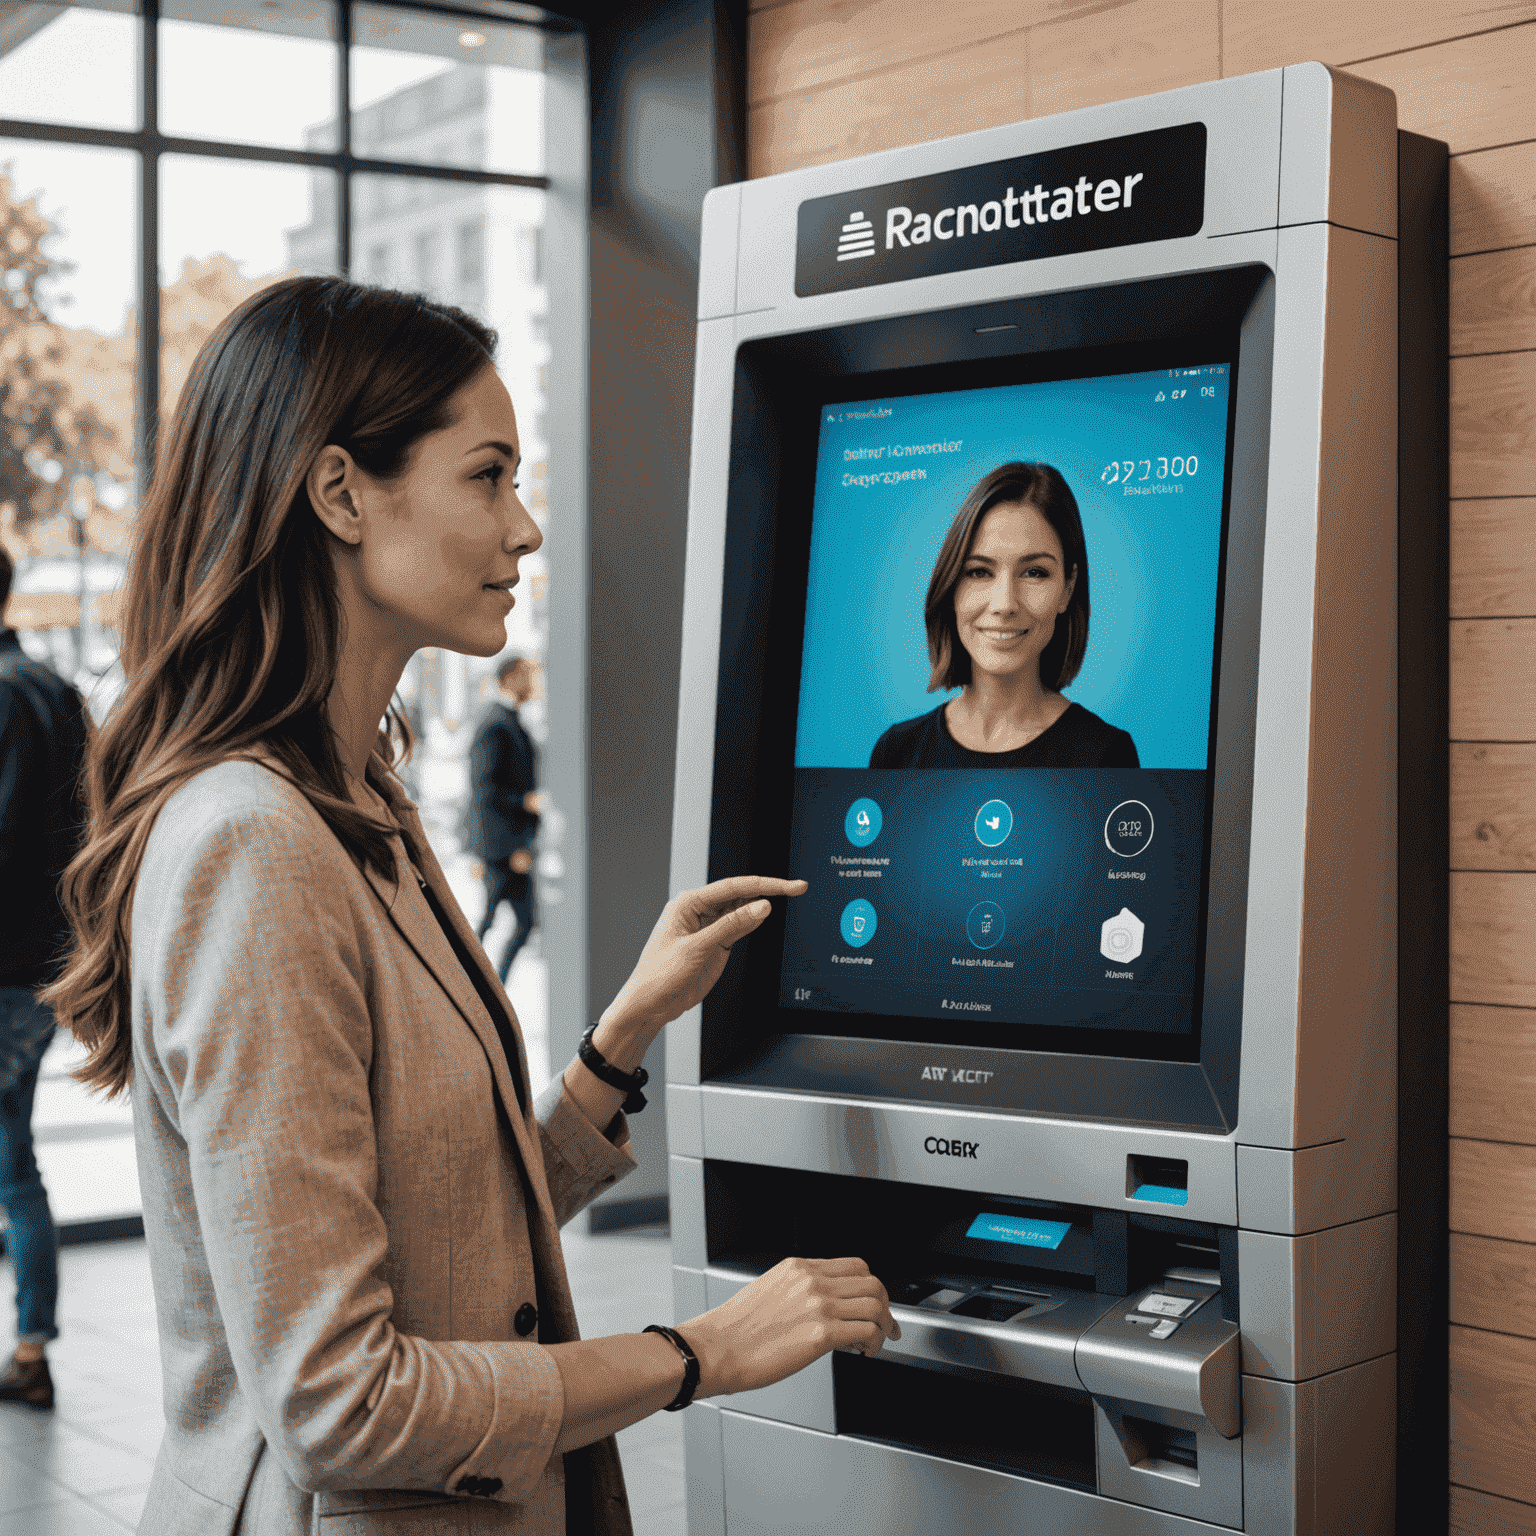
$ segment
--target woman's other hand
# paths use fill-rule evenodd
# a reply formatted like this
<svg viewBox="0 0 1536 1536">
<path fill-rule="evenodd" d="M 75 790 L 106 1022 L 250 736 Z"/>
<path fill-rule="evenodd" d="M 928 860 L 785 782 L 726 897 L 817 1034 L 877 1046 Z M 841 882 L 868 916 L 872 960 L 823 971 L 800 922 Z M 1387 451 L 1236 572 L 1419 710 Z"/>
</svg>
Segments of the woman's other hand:
<svg viewBox="0 0 1536 1536">
<path fill-rule="evenodd" d="M 722 1305 L 678 1327 L 700 1361 L 699 1397 L 744 1391 L 772 1384 L 798 1371 L 833 1349 L 855 1350 L 869 1356 L 877 1353 L 886 1339 L 900 1339 L 901 1331 L 890 1311 L 886 1290 L 861 1258 L 830 1259 L 786 1258 Z"/>
<path fill-rule="evenodd" d="M 719 881 L 702 888 L 681 893 L 666 905 L 633 971 L 604 1017 L 632 1019 L 655 1031 L 699 1003 L 721 975 L 733 944 L 757 928 L 771 911 L 770 897 L 799 895 L 807 888 L 805 881 L 743 875 Z"/>
</svg>

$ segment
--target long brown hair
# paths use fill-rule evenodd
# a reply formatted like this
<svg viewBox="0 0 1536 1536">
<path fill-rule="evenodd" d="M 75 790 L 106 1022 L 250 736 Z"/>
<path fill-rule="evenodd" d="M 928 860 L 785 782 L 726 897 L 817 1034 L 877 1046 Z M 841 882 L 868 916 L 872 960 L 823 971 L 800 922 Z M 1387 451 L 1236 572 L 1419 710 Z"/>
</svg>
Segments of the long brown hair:
<svg viewBox="0 0 1536 1536">
<path fill-rule="evenodd" d="M 126 685 L 86 758 L 89 836 L 65 875 L 61 892 L 76 944 L 61 977 L 43 996 L 91 1054 L 77 1076 L 113 1097 L 131 1085 L 129 923 L 135 882 L 155 818 L 175 790 L 204 768 L 263 751 L 307 798 L 355 860 L 395 877 L 388 829 L 351 801 L 325 709 L 344 641 L 328 531 L 314 513 L 305 486 L 307 473 L 324 446 L 341 446 L 371 475 L 388 481 L 403 472 L 416 441 L 451 422 L 453 396 L 491 362 L 497 337 L 471 316 L 416 296 L 313 276 L 280 282 L 254 295 L 221 324 L 199 352 L 181 395 L 153 483 L 137 518 L 124 591 L 121 656 Z M 393 709 L 375 750 L 386 768 L 411 738 Z"/>
<path fill-rule="evenodd" d="M 986 474 L 967 494 L 949 529 L 936 560 L 925 600 L 924 613 L 932 671 L 928 692 L 964 687 L 972 678 L 971 658 L 959 640 L 953 596 L 984 515 L 1000 504 L 1026 504 L 1038 511 L 1059 537 L 1067 577 L 1077 574 L 1069 604 L 1039 658 L 1039 674 L 1045 689 L 1065 688 L 1079 672 L 1088 639 L 1090 612 L 1088 559 L 1078 504 L 1060 472 L 1050 465 L 1011 461 Z"/>
</svg>

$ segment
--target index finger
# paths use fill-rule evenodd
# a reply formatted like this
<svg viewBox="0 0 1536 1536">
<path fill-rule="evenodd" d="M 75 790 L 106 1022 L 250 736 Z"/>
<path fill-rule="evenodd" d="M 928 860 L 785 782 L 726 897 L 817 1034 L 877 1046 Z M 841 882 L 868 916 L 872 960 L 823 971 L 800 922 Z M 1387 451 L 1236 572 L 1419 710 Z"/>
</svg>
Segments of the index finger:
<svg viewBox="0 0 1536 1536">
<path fill-rule="evenodd" d="M 755 898 L 799 895 L 807 889 L 806 880 L 746 875 L 717 880 L 690 893 L 691 903 L 697 909 L 740 905 Z"/>
</svg>

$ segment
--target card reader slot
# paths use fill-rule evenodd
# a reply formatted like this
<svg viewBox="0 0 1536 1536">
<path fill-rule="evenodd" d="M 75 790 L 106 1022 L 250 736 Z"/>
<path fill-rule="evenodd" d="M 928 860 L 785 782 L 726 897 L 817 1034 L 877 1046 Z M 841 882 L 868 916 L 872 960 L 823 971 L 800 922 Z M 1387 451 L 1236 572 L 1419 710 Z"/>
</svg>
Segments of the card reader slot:
<svg viewBox="0 0 1536 1536">
<path fill-rule="evenodd" d="M 1092 1401 L 1083 1390 L 972 1372 L 939 1371 L 919 1364 L 886 1360 L 883 1355 L 869 1358 L 839 1353 L 832 1360 L 837 1433 L 1090 1491 L 1096 1487 L 1095 1428 Z"/>
</svg>

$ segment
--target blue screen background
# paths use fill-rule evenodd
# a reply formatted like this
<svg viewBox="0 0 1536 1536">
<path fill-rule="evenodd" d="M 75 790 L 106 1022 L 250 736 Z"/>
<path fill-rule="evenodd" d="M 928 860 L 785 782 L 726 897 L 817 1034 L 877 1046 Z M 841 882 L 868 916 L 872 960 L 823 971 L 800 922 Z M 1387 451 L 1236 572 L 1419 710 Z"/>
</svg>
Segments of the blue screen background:
<svg viewBox="0 0 1536 1536">
<path fill-rule="evenodd" d="M 1229 381 L 1225 366 L 1029 384 L 830 406 L 823 410 L 817 467 L 795 762 L 798 767 L 866 767 L 875 740 L 892 724 L 928 712 L 953 694 L 931 694 L 922 603 L 940 545 L 966 494 L 981 476 L 1010 459 L 1050 463 L 1062 473 L 1080 505 L 1090 571 L 1091 627 L 1084 665 L 1064 694 L 1133 736 L 1143 768 L 1206 769 Z M 849 449 L 959 441 L 959 451 L 849 461 Z M 1179 484 L 1182 490 L 1138 495 L 1104 478 L 1110 461 L 1133 463 L 1132 485 Z M 845 477 L 921 467 L 927 479 L 864 486 L 845 484 Z M 1159 460 L 1198 459 L 1196 475 L 1158 477 Z"/>
</svg>

